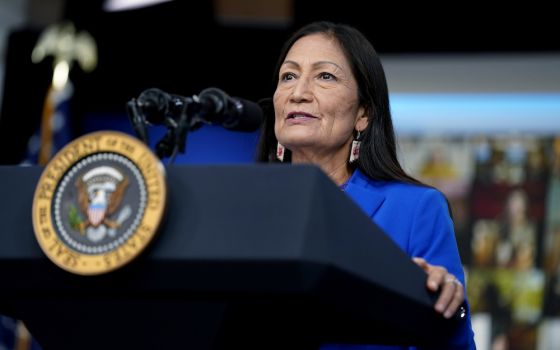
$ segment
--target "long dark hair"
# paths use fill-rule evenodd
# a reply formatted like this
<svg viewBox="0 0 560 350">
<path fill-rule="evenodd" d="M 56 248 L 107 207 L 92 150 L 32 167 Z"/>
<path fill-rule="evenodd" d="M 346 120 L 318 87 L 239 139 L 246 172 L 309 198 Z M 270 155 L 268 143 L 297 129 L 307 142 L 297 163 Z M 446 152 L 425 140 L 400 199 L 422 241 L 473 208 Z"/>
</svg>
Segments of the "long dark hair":
<svg viewBox="0 0 560 350">
<path fill-rule="evenodd" d="M 388 89 L 385 74 L 380 60 L 374 48 L 365 36 L 355 28 L 345 24 L 336 24 L 331 22 L 319 21 L 306 25 L 296 32 L 287 40 L 282 49 L 275 69 L 275 73 L 273 78 L 274 86 L 278 83 L 279 70 L 288 52 L 294 43 L 301 38 L 313 34 L 322 33 L 334 38 L 338 41 L 350 65 L 358 86 L 359 103 L 365 108 L 368 118 L 368 126 L 364 131 L 357 167 L 368 176 L 373 179 L 382 180 L 397 180 L 410 183 L 421 184 L 420 182 L 406 173 L 402 168 L 397 158 L 395 135 L 390 111 Z M 277 140 L 274 131 L 274 111 L 271 98 L 260 101 L 265 113 L 265 119 L 257 152 L 257 161 L 266 162 L 275 162 Z M 284 161 L 289 161 L 290 153 L 287 149 Z"/>
</svg>

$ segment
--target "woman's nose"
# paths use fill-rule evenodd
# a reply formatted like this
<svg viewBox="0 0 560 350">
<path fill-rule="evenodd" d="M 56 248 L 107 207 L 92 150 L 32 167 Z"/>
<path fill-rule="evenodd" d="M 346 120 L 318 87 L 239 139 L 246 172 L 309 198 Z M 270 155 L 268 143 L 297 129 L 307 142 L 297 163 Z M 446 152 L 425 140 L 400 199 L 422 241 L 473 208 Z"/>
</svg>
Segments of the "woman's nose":
<svg viewBox="0 0 560 350">
<path fill-rule="evenodd" d="M 313 98 L 313 93 L 309 82 L 307 79 L 299 78 L 295 84 L 290 97 L 293 102 L 300 102 L 311 101 Z"/>
</svg>

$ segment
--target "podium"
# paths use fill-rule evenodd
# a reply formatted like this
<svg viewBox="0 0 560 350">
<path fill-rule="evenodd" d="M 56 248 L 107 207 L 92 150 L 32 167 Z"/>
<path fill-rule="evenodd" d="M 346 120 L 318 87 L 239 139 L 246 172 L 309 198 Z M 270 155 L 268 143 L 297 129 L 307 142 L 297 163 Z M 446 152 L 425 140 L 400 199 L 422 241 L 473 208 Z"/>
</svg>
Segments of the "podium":
<svg viewBox="0 0 560 350">
<path fill-rule="evenodd" d="M 46 258 L 35 239 L 32 226 L 31 211 L 34 190 L 43 167 L 0 166 L 0 223 L 0 313 L 23 320 L 32 334 L 46 350 L 55 349 L 316 349 L 323 343 L 399 344 L 425 345 L 451 332 L 458 323 L 444 318 L 432 310 L 435 298 L 425 287 L 426 274 L 417 266 L 325 175 L 315 166 L 263 165 L 182 166 L 167 166 L 168 202 L 165 220 L 153 242 L 136 260 L 118 270 L 99 276 L 78 276 L 62 270 Z"/>
</svg>

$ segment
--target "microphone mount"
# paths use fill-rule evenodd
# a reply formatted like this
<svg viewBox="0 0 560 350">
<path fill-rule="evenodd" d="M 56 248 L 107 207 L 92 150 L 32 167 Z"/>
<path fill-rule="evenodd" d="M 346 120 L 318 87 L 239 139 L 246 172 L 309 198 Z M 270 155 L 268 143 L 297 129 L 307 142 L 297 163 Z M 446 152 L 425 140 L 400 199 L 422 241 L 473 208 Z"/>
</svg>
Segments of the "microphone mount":
<svg viewBox="0 0 560 350">
<path fill-rule="evenodd" d="M 262 116 L 262 111 L 255 112 L 255 103 L 238 99 L 231 98 L 222 90 L 215 88 L 209 88 L 204 90 L 198 95 L 187 97 L 169 94 L 157 88 L 151 88 L 144 91 L 136 98 L 131 99 L 127 104 L 127 111 L 129 119 L 138 138 L 149 145 L 149 138 L 147 130 L 147 125 L 164 125 L 167 129 L 166 135 L 156 143 L 156 154 L 161 159 L 170 157 L 169 163 L 173 163 L 178 152 L 185 153 L 187 133 L 196 130 L 204 124 L 219 124 L 229 129 L 246 131 L 256 126 L 258 121 Z M 250 122 L 244 124 L 237 119 L 243 112 L 244 107 L 248 115 L 252 118 Z"/>
<path fill-rule="evenodd" d="M 166 134 L 156 143 L 156 154 L 161 159 L 170 157 L 169 164 L 173 163 L 178 152 L 185 153 L 186 141 L 188 131 L 194 129 L 189 111 L 189 106 L 192 102 L 192 98 L 185 98 L 173 102 L 175 108 L 170 108 L 163 111 L 161 101 L 156 101 L 166 94 L 158 89 L 150 89 L 145 91 L 137 98 L 131 99 L 127 104 L 127 111 L 129 119 L 138 138 L 149 146 L 150 142 L 147 130 L 147 125 L 156 125 L 163 124 L 167 129 Z"/>
</svg>

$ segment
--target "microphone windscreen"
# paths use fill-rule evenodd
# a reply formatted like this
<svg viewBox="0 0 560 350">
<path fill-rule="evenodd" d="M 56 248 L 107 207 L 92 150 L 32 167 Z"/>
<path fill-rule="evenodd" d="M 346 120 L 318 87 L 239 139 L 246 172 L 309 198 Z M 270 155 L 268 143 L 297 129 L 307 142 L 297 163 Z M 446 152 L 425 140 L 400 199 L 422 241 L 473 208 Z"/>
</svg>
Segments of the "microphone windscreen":
<svg viewBox="0 0 560 350">
<path fill-rule="evenodd" d="M 171 96 L 165 92 L 159 89 L 155 88 L 151 88 L 142 92 L 139 96 L 137 100 L 139 106 L 142 111 L 147 122 L 154 125 L 158 125 L 163 124 L 166 115 L 168 111 L 168 107 L 171 99 Z"/>
<path fill-rule="evenodd" d="M 233 96 L 231 103 L 235 105 L 233 108 L 235 108 L 236 112 L 231 114 L 236 116 L 235 117 L 231 117 L 222 124 L 224 128 L 235 131 L 241 131 L 250 132 L 258 130 L 262 124 L 264 119 L 264 114 L 262 109 L 257 103 L 239 98 Z"/>
</svg>

